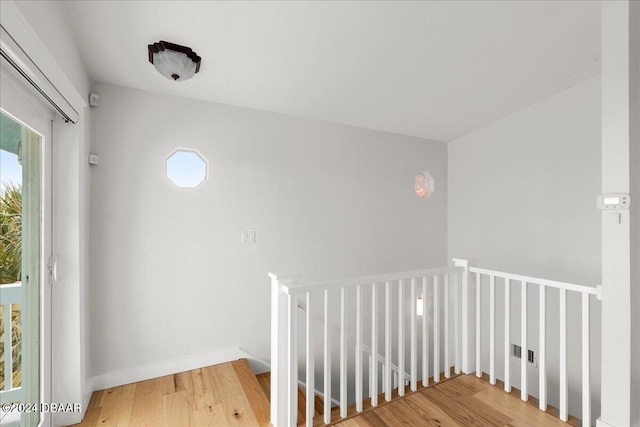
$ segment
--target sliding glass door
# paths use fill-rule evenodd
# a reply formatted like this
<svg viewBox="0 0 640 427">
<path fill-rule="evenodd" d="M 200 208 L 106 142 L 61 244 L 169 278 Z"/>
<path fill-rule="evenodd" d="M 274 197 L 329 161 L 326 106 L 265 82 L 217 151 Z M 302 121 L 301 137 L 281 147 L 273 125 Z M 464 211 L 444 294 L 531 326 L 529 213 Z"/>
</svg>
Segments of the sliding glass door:
<svg viewBox="0 0 640 427">
<path fill-rule="evenodd" d="M 32 427 L 42 423 L 48 426 L 50 418 L 40 412 L 39 404 L 50 396 L 50 373 L 47 368 L 50 364 L 50 297 L 49 276 L 46 266 L 50 253 L 50 208 L 50 180 L 46 179 L 50 173 L 51 117 L 29 99 L 29 94 L 7 84 L 3 77 L 0 99 L 0 300 L 0 400 L 3 405 L 0 414 L 0 424 Z"/>
</svg>

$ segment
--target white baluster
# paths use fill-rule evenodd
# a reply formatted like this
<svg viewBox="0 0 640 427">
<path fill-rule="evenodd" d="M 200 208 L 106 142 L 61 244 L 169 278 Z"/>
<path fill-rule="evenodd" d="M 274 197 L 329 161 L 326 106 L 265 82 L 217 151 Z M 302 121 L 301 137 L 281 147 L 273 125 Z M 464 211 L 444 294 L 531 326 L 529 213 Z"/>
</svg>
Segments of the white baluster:
<svg viewBox="0 0 640 427">
<path fill-rule="evenodd" d="M 461 370 L 466 374 L 470 374 L 470 361 L 469 346 L 471 339 L 470 340 L 469 321 L 469 312 L 470 310 L 468 297 L 469 295 L 469 261 L 464 259 L 453 259 L 454 264 L 455 266 L 464 268 L 464 270 L 461 274 L 461 279 L 459 283 L 459 302 L 461 311 L 460 316 L 461 325 L 460 332 L 461 336 L 460 341 L 462 347 L 460 356 L 462 365 Z"/>
<path fill-rule="evenodd" d="M 440 382 L 439 352 L 439 341 L 440 337 L 439 328 L 439 294 L 438 290 L 439 286 L 439 276 L 435 275 L 434 278 L 434 290 L 433 294 L 434 314 L 433 320 L 434 348 L 434 375 L 433 373 L 434 382 Z"/>
<path fill-rule="evenodd" d="M 482 375 L 481 362 L 481 277 L 480 273 L 476 273 L 476 375 L 479 379 Z"/>
<path fill-rule="evenodd" d="M 546 287 L 540 283 L 539 288 L 539 329 L 540 333 L 539 340 L 538 362 L 539 376 L 539 409 L 543 411 L 547 411 L 547 390 L 546 367 Z"/>
<path fill-rule="evenodd" d="M 404 354 L 404 348 L 405 344 L 404 339 L 404 286 L 403 280 L 399 280 L 398 287 L 398 369 L 399 373 L 398 390 L 399 396 L 404 396 L 405 392 L 404 373 L 405 373 Z"/>
<path fill-rule="evenodd" d="M 385 363 L 384 367 L 385 371 L 385 401 L 391 401 L 391 392 L 392 388 L 391 379 L 391 365 L 392 361 L 391 346 L 391 294 L 390 283 L 388 280 L 385 284 Z"/>
<path fill-rule="evenodd" d="M 511 391 L 510 373 L 510 312 L 511 308 L 510 299 L 510 279 L 505 278 L 505 290 L 504 313 L 504 389 L 507 393 Z"/>
<path fill-rule="evenodd" d="M 372 344 L 372 354 L 370 357 L 370 387 L 371 403 L 374 407 L 378 405 L 378 371 L 377 366 L 378 344 L 377 321 L 377 297 L 376 284 L 372 283 L 372 303 L 371 332 L 372 336 L 371 340 Z"/>
<path fill-rule="evenodd" d="M 450 370 L 449 347 L 449 306 L 450 302 L 449 297 L 449 274 L 444 274 L 444 314 L 443 312 L 444 319 L 444 361 L 444 374 L 445 378 L 450 378 Z"/>
<path fill-rule="evenodd" d="M 528 400 L 527 377 L 527 361 L 528 357 L 527 342 L 527 283 L 524 281 L 521 282 L 521 353 L 521 398 L 524 402 Z"/>
<path fill-rule="evenodd" d="M 490 313 L 490 345 L 490 365 L 489 369 L 490 379 L 490 384 L 494 385 L 496 384 L 495 363 L 495 276 L 491 275 L 490 278 L 490 305 L 489 309 Z"/>
<path fill-rule="evenodd" d="M 417 325 L 416 306 L 417 302 L 416 298 L 415 279 L 411 278 L 411 311 L 410 309 L 411 316 L 410 330 L 411 336 L 411 352 L 410 357 L 411 385 L 410 387 L 412 391 L 417 391 Z"/>
<path fill-rule="evenodd" d="M 6 304 L 4 307 L 3 319 L 4 325 L 4 360 L 5 390 L 9 390 L 13 389 L 13 362 L 12 358 L 13 352 L 12 342 L 13 330 L 11 318 L 12 310 L 12 304 Z"/>
<path fill-rule="evenodd" d="M 347 377 L 348 373 L 347 368 L 347 346 L 346 323 L 346 299 L 345 290 L 344 286 L 341 290 L 340 317 L 341 326 L 340 329 L 340 416 L 345 419 L 347 415 Z"/>
<path fill-rule="evenodd" d="M 455 339 L 454 347 L 455 369 L 454 371 L 456 375 L 460 373 L 460 336 L 459 313 L 459 307 L 460 301 L 459 294 L 460 294 L 459 290 L 460 282 L 458 278 L 459 273 L 455 272 L 453 276 L 454 282 L 453 286 L 454 296 L 454 341 Z"/>
<path fill-rule="evenodd" d="M 590 331 L 589 294 L 583 292 L 582 297 L 582 426 L 591 426 L 591 403 L 590 380 Z"/>
<path fill-rule="evenodd" d="M 324 400 L 323 404 L 324 424 L 330 424 L 331 420 L 331 408 L 332 404 L 331 397 L 331 352 L 329 318 L 330 320 L 329 311 L 329 291 L 325 289 L 324 294 Z"/>
<path fill-rule="evenodd" d="M 423 387 L 427 387 L 429 384 L 428 380 L 429 376 L 429 364 L 428 355 L 429 350 L 428 341 L 427 304 L 427 277 L 423 277 L 422 290 L 422 302 L 423 306 L 422 327 L 422 369 L 423 373 L 422 378 Z"/>
<path fill-rule="evenodd" d="M 566 310 L 566 289 L 560 289 L 559 301 L 560 309 L 560 360 L 560 380 L 559 378 L 560 388 L 559 394 L 560 402 L 560 413 L 559 417 L 561 420 L 566 422 L 568 418 L 568 394 L 567 371 L 567 336 L 566 323 L 567 319 Z"/>
<path fill-rule="evenodd" d="M 374 405 L 373 392 L 374 392 L 373 388 L 374 388 L 372 380 L 374 375 L 373 372 L 374 367 L 373 362 L 373 358 L 371 354 L 368 355 L 369 365 L 369 395 L 370 400 L 371 398 L 372 406 L 378 406 L 376 405 L 378 404 Z"/>
<path fill-rule="evenodd" d="M 386 388 L 387 380 L 387 373 L 384 365 L 383 364 L 381 372 L 382 388 L 383 392 L 385 392 L 386 394 L 387 386 Z"/>
<path fill-rule="evenodd" d="M 362 356 L 362 312 L 361 289 L 361 285 L 357 285 L 356 290 L 356 354 L 355 361 L 356 369 L 355 376 L 356 412 L 362 412 L 363 403 L 362 378 L 363 363 Z"/>
<path fill-rule="evenodd" d="M 297 296 L 289 294 L 287 297 L 289 314 L 288 319 L 288 358 L 289 362 L 288 369 L 288 413 L 287 426 L 294 427 L 297 425 L 297 392 L 298 388 L 297 379 L 297 371 L 298 367 L 297 356 Z"/>
<path fill-rule="evenodd" d="M 313 338 L 313 322 L 311 294 L 310 292 L 306 292 L 306 366 L 306 427 L 313 427 L 313 420 L 315 413 L 315 386 L 314 382 L 315 378 L 315 367 Z"/>
<path fill-rule="evenodd" d="M 288 350 L 287 347 L 287 331 L 286 322 L 288 314 L 287 302 L 280 290 L 280 286 L 276 274 L 268 273 L 271 280 L 271 358 L 272 362 L 271 369 L 271 377 L 273 380 L 270 385 L 270 421 L 272 425 L 284 425 L 287 415 L 288 409 L 286 405 L 287 385 L 286 379 L 287 373 Z M 5 349 L 9 348 L 5 343 Z M 7 354 L 5 350 L 5 358 Z"/>
</svg>

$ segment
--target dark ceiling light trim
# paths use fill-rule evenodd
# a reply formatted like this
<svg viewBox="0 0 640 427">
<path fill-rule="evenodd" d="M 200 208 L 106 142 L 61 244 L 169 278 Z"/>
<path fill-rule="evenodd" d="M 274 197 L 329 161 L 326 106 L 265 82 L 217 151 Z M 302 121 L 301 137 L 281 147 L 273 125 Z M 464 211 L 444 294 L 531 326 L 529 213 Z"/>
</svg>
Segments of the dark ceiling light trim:
<svg viewBox="0 0 640 427">
<path fill-rule="evenodd" d="M 162 74 L 166 77 L 175 81 L 182 81 L 187 80 L 200 71 L 201 57 L 196 54 L 191 48 L 166 41 L 159 41 L 148 45 L 149 62 Z M 174 55 L 174 60 L 168 59 L 164 52 Z M 181 54 L 184 57 L 180 58 Z"/>
</svg>

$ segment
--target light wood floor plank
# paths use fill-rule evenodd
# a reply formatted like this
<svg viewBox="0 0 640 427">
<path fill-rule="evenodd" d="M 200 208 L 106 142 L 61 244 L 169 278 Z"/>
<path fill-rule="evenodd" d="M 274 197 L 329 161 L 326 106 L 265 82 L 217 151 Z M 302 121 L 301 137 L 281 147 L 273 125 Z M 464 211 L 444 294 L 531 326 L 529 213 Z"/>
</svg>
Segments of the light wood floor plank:
<svg viewBox="0 0 640 427">
<path fill-rule="evenodd" d="M 195 406 L 195 410 L 207 409 L 215 404 L 211 390 L 211 385 L 208 384 L 207 377 L 202 369 L 198 369 L 190 371 L 191 377 L 191 389 L 189 390 L 193 397 L 193 402 Z"/>
<path fill-rule="evenodd" d="M 180 390 L 173 393 L 162 396 L 162 427 L 178 427 L 176 426 L 187 427 L 196 426 L 193 412 L 193 408 L 189 402 L 188 392 L 184 390 Z"/>
<path fill-rule="evenodd" d="M 108 389 L 103 393 L 100 415 L 96 424 L 105 427 L 119 427 L 128 426 L 130 422 L 132 407 L 136 388 L 136 384 L 130 384 L 122 386 Z"/>
<path fill-rule="evenodd" d="M 451 399 L 470 413 L 478 414 L 489 425 L 504 426 L 513 420 L 509 417 L 501 412 L 501 408 L 490 405 L 483 401 L 476 399 L 475 395 L 482 390 L 485 385 L 482 381 L 466 382 L 462 380 L 450 381 L 444 384 L 440 387 L 434 388 L 431 392 L 438 393 Z M 487 387 L 493 387 L 490 385 L 486 384 Z"/>
<path fill-rule="evenodd" d="M 93 393 L 88 406 L 83 420 L 81 424 L 78 425 L 81 427 L 93 427 L 97 425 L 102 407 L 101 406 L 104 390 L 103 390 Z"/>
<path fill-rule="evenodd" d="M 231 363 L 236 375 L 243 389 L 245 395 L 250 405 L 257 422 L 260 427 L 270 427 L 270 403 L 257 380 L 246 361 L 236 361 Z"/>
<path fill-rule="evenodd" d="M 511 395 L 497 388 L 489 386 L 490 387 L 478 393 L 475 397 L 490 405 L 497 407 L 504 413 L 514 419 L 518 426 L 535 427 L 542 425 L 551 426 L 567 426 L 567 424 L 556 418 L 552 417 L 529 404 L 520 400 L 513 399 Z"/>
<path fill-rule="evenodd" d="M 425 395 L 421 393 L 410 396 L 410 401 L 414 403 L 413 408 L 425 421 L 423 425 L 428 426 L 465 427 L 465 426 L 459 424 L 450 417 L 440 408 Z"/>
<path fill-rule="evenodd" d="M 136 383 L 136 389 L 133 402 L 130 425 L 137 425 L 158 426 L 162 425 L 163 413 L 163 396 L 168 394 L 175 393 L 175 385 L 173 376 L 165 376 L 156 379 L 144 381 Z"/>
<path fill-rule="evenodd" d="M 204 368 L 205 381 L 211 385 L 212 395 L 214 401 L 216 405 L 220 405 L 223 410 L 222 418 L 223 425 L 230 426 L 252 426 L 254 427 L 259 425 L 247 398 L 231 363 L 226 363 L 220 365 Z"/>
<path fill-rule="evenodd" d="M 466 408 L 454 399 L 453 397 L 443 393 L 438 392 L 437 387 L 432 387 L 421 392 L 440 408 L 457 423 L 463 426 L 471 427 L 494 426 L 504 426 L 505 423 L 499 424 L 486 420 L 478 413 L 470 410 Z"/>
</svg>

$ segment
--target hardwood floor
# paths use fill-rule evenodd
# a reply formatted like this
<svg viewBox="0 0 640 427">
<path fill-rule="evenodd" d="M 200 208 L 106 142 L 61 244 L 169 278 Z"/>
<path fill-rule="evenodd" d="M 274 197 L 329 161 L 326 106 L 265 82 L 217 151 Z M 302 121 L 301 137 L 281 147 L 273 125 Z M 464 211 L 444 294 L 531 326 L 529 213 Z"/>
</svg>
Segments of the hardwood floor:
<svg viewBox="0 0 640 427">
<path fill-rule="evenodd" d="M 245 360 L 240 360 L 232 362 L 94 392 L 82 423 L 74 427 L 166 427 L 199 426 L 269 426 L 269 403 L 258 381 Z"/>
<path fill-rule="evenodd" d="M 244 359 L 232 362 L 94 392 L 83 422 L 73 427 L 148 427 L 269 426 L 269 391 L 270 377 L 268 373 L 255 376 Z M 385 427 L 408 426 L 472 427 L 489 426 L 530 427 L 578 426 L 577 420 L 571 417 L 568 424 L 553 416 L 555 410 L 551 408 L 546 413 L 539 410 L 532 399 L 524 403 L 515 390 L 510 394 L 484 380 L 471 375 L 460 375 L 435 383 L 411 393 L 407 388 L 407 396 L 387 403 L 381 394 L 378 407 L 373 408 L 368 399 L 363 403 L 364 412 L 357 413 L 353 404 L 348 407 L 348 419 L 339 418 L 339 408 L 332 408 L 332 425 L 344 427 Z M 299 393 L 299 420 L 304 421 L 304 395 Z M 322 414 L 322 399 L 316 397 L 316 414 Z M 322 416 L 315 416 L 313 426 L 323 426 Z"/>
<path fill-rule="evenodd" d="M 578 425 L 574 417 L 570 423 L 564 423 L 549 413 L 542 412 L 530 402 L 524 402 L 517 397 L 472 375 L 461 375 L 413 393 L 405 398 L 391 402 L 365 413 L 334 424 L 341 427 L 387 427 L 406 426 L 419 427 L 423 426 L 460 427 L 501 426 L 526 427 L 545 427 Z"/>
</svg>

